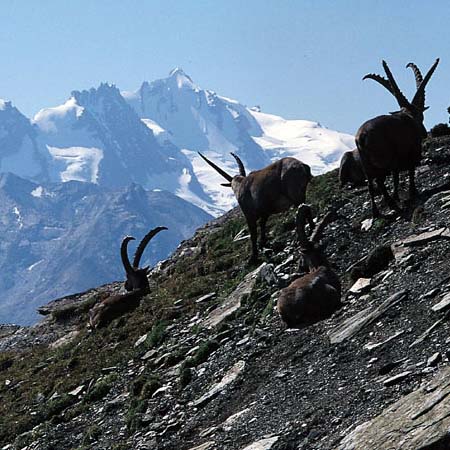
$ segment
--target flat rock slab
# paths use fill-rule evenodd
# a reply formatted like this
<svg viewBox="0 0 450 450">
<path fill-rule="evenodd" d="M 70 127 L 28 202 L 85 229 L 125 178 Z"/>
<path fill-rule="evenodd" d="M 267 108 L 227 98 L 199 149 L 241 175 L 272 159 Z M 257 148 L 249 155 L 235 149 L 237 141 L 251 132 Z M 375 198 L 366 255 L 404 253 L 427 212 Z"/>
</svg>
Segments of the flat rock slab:
<svg viewBox="0 0 450 450">
<path fill-rule="evenodd" d="M 225 300 L 225 301 L 212 311 L 210 313 L 203 322 L 202 325 L 207 328 L 211 328 L 215 327 L 240 308 L 242 300 L 247 296 L 250 295 L 261 273 L 265 272 L 267 263 L 263 263 L 255 270 L 246 275 L 244 279 L 230 295 Z"/>
<path fill-rule="evenodd" d="M 445 238 L 448 239 L 450 238 L 450 231 L 447 227 L 443 227 L 436 230 L 432 231 L 425 232 L 418 235 L 414 235 L 396 243 L 398 245 L 409 246 L 422 245 L 437 239 Z"/>
<path fill-rule="evenodd" d="M 331 344 L 339 343 L 348 338 L 350 338 L 356 334 L 363 328 L 376 320 L 390 308 L 403 300 L 407 297 L 407 291 L 400 291 L 390 297 L 377 307 L 370 307 L 363 310 L 346 320 L 340 325 L 330 332 L 329 336 Z"/>
<path fill-rule="evenodd" d="M 213 448 L 215 444 L 216 443 L 212 441 L 208 441 L 210 442 L 207 442 L 198 446 L 190 448 L 189 450 L 209 450 Z"/>
<path fill-rule="evenodd" d="M 352 286 L 348 291 L 354 294 L 361 294 L 368 291 L 370 289 L 371 285 L 371 279 L 369 278 L 359 278 Z"/>
<path fill-rule="evenodd" d="M 211 389 L 198 399 L 192 402 L 191 405 L 195 407 L 200 407 L 206 404 L 216 396 L 222 391 L 238 377 L 245 367 L 245 361 L 239 361 L 232 366 L 230 370 L 226 373 L 220 382 L 214 385 Z"/>
<path fill-rule="evenodd" d="M 270 450 L 277 441 L 278 441 L 279 437 L 278 436 L 274 436 L 272 437 L 263 439 L 253 443 L 246 447 L 242 449 L 244 450 Z"/>
<path fill-rule="evenodd" d="M 442 299 L 439 303 L 435 304 L 432 308 L 433 311 L 437 312 L 448 309 L 450 306 L 450 293 L 447 293 Z"/>
<path fill-rule="evenodd" d="M 386 450 L 393 450 L 446 449 L 450 447 L 450 366 L 440 371 L 432 381 L 425 386 L 405 396 L 382 412 L 379 416 L 358 426 L 342 440 L 338 450 L 365 450 L 369 449 Z"/>
</svg>

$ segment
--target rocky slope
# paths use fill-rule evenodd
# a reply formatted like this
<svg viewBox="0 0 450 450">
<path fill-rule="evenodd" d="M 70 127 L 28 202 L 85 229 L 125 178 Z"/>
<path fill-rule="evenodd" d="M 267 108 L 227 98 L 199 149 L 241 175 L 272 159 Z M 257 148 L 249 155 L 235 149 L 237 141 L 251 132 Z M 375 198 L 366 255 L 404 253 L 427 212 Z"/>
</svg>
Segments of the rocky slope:
<svg viewBox="0 0 450 450">
<path fill-rule="evenodd" d="M 94 333 L 86 329 L 86 311 L 103 292 L 118 291 L 119 283 L 48 304 L 45 320 L 31 328 L 0 328 L 0 442 L 5 448 L 48 449 L 178 449 L 182 450 L 263 449 L 283 450 L 304 449 L 447 449 L 450 445 L 449 357 L 450 232 L 448 214 L 450 203 L 450 142 L 443 139 L 428 142 L 422 166 L 417 170 L 421 196 L 414 204 L 404 201 L 404 216 L 388 215 L 372 223 L 368 219 L 370 211 L 366 189 L 339 191 L 335 171 L 315 178 L 308 192 L 309 200 L 320 214 L 329 204 L 338 208 L 339 218 L 325 232 L 323 243 L 343 283 L 343 307 L 330 318 L 300 330 L 285 330 L 274 310 L 278 291 L 296 276 L 298 255 L 295 242 L 293 212 L 275 217 L 270 224 L 271 248 L 266 250 L 262 266 L 247 268 L 248 241 L 235 238 L 245 225 L 239 211 L 233 211 L 202 228 L 151 274 L 152 292 L 133 313 Z M 381 246 L 378 257 L 362 258 Z"/>
</svg>

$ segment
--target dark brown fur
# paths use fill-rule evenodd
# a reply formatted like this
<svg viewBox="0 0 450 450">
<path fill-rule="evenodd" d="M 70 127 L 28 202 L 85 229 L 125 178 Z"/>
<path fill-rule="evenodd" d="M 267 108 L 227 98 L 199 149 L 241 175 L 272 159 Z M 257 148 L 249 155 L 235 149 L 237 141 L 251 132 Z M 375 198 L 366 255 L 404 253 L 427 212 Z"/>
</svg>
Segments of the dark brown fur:
<svg viewBox="0 0 450 450">
<path fill-rule="evenodd" d="M 307 186 L 312 177 L 310 167 L 297 159 L 289 157 L 281 159 L 260 170 L 254 171 L 246 175 L 242 162 L 237 156 L 233 154 L 238 163 L 240 170 L 240 174 L 232 177 L 206 158 L 200 154 L 203 159 L 229 181 L 225 186 L 230 186 L 234 193 L 247 222 L 251 236 L 252 252 L 250 262 L 255 262 L 258 258 L 257 235 L 257 225 L 259 220 L 261 233 L 260 238 L 260 246 L 264 247 L 266 243 L 266 222 L 271 215 L 286 211 L 293 205 L 298 206 L 305 201 Z"/>
<path fill-rule="evenodd" d="M 137 249 L 133 261 L 133 266 L 129 261 L 127 251 L 128 242 L 135 239 L 130 236 L 124 238 L 121 245 L 121 257 L 127 278 L 125 283 L 125 287 L 129 292 L 110 296 L 95 305 L 89 312 L 90 320 L 90 324 L 92 328 L 97 328 L 105 326 L 113 320 L 135 309 L 139 306 L 141 298 L 150 292 L 150 288 L 147 275 L 149 271 L 149 267 L 139 268 L 139 263 L 146 246 L 153 237 L 162 230 L 166 230 L 166 227 L 157 227 L 149 232 L 142 240 Z"/>
<path fill-rule="evenodd" d="M 352 184 L 354 186 L 361 186 L 365 184 L 366 178 L 361 162 L 358 149 L 353 149 L 355 150 L 345 152 L 342 156 L 340 163 L 339 176 L 341 187 L 348 183 Z"/>
<path fill-rule="evenodd" d="M 386 63 L 382 61 L 388 80 L 376 74 L 370 74 L 363 77 L 373 79 L 381 84 L 395 96 L 401 109 L 389 115 L 378 116 L 364 123 L 359 129 L 355 138 L 364 171 L 367 177 L 373 216 L 378 217 L 379 211 L 375 203 L 373 182 L 376 181 L 383 196 L 390 207 L 399 211 L 399 207 L 393 199 L 398 200 L 398 179 L 400 171 L 408 171 L 409 177 L 409 192 L 411 197 L 416 196 L 415 175 L 415 168 L 421 161 L 421 143 L 426 134 L 423 119 L 425 95 L 425 87 L 440 60 L 437 60 L 423 79 L 417 67 L 411 63 L 407 66 L 413 68 L 416 79 L 417 90 L 413 99 L 410 103 L 400 91 Z M 385 177 L 393 173 L 395 186 L 394 199 L 389 195 L 384 183 Z"/>
<path fill-rule="evenodd" d="M 341 286 L 339 278 L 332 269 L 323 251 L 318 242 L 325 226 L 335 218 L 335 213 L 331 212 L 326 215 L 317 226 L 309 241 L 304 230 L 306 221 L 311 222 L 311 213 L 308 205 L 300 205 L 297 215 L 298 232 L 301 249 L 302 264 L 309 268 L 309 273 L 295 280 L 287 287 L 281 290 L 277 304 L 278 311 L 283 322 L 289 327 L 299 327 L 310 324 L 330 316 L 333 312 L 341 306 Z"/>
</svg>

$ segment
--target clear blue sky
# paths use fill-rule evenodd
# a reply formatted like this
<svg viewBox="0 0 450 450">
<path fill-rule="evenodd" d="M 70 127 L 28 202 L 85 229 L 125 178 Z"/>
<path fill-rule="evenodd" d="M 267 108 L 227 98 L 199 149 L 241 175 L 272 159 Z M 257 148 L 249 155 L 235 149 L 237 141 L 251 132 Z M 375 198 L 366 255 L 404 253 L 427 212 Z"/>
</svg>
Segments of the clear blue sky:
<svg viewBox="0 0 450 450">
<path fill-rule="evenodd" d="M 9 99 L 24 113 L 31 116 L 41 108 L 61 104 L 74 89 L 86 89 L 105 81 L 113 83 L 123 90 L 136 90 L 142 81 L 165 77 L 173 67 L 180 66 L 203 88 L 207 88 L 251 106 L 259 103 L 264 111 L 292 118 L 317 120 L 327 127 L 353 133 L 367 118 L 396 109 L 396 102 L 387 91 L 371 80 L 360 81 L 367 72 L 382 72 L 381 59 L 387 59 L 405 95 L 410 96 L 414 91 L 414 77 L 405 64 L 413 60 L 425 72 L 439 55 L 441 62 L 427 90 L 426 126 L 448 120 L 446 109 L 450 104 L 450 0 L 399 0 L 393 1 L 357 0 L 272 0 L 177 0 L 76 0 L 0 0 L 0 98 Z"/>
</svg>

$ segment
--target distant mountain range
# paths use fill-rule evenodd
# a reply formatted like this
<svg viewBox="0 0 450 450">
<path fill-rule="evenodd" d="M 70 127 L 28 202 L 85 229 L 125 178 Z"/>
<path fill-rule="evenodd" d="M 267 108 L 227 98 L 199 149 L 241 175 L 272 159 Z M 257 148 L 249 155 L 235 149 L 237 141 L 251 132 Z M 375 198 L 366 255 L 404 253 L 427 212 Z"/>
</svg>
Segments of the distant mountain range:
<svg viewBox="0 0 450 450">
<path fill-rule="evenodd" d="M 85 92 L 74 91 L 66 103 L 57 107 L 41 109 L 31 121 L 9 102 L 0 101 L 0 171 L 14 173 L 41 183 L 75 180 L 92 182 L 107 187 L 124 187 L 134 182 L 149 190 L 156 189 L 167 190 L 217 216 L 235 204 L 231 191 L 220 186 L 221 178 L 198 157 L 197 151 L 203 152 L 233 174 L 238 170 L 229 152 L 237 152 L 249 170 L 258 169 L 283 156 L 293 156 L 310 165 L 315 175 L 336 167 L 343 152 L 354 147 L 353 136 L 326 129 L 317 123 L 304 120 L 286 120 L 278 116 L 262 113 L 259 107 L 247 108 L 236 101 L 217 95 L 214 91 L 200 89 L 181 69 L 174 69 L 167 78 L 150 83 L 146 82 L 135 92 L 121 92 L 115 86 L 104 84 Z"/>
<path fill-rule="evenodd" d="M 163 224 L 170 229 L 160 233 L 151 242 L 144 253 L 142 264 L 154 264 L 168 256 L 182 240 L 191 236 L 194 230 L 211 218 L 207 213 L 167 191 L 157 192 L 146 191 L 136 183 L 124 188 L 106 188 L 95 184 L 75 181 L 46 185 L 45 187 L 11 174 L 1 174 L 0 179 L 0 282 L 0 323 L 10 322 L 28 324 L 36 320 L 35 308 L 51 299 L 82 291 L 99 284 L 124 278 L 124 270 L 120 261 L 120 244 L 124 235 L 133 235 L 139 240 L 152 228 Z M 136 244 L 134 241 L 130 246 L 130 259 Z"/>
<path fill-rule="evenodd" d="M 237 167 L 229 152 L 235 152 L 242 158 L 248 170 L 258 169 L 283 156 L 294 156 L 309 164 L 316 175 L 337 166 L 342 153 L 355 145 L 352 136 L 323 128 L 319 123 L 302 120 L 288 120 L 261 112 L 259 107 L 249 108 L 209 90 L 202 90 L 180 69 L 174 69 L 166 79 L 143 83 L 136 92 L 122 92 L 113 85 L 104 84 L 86 91 L 74 91 L 64 105 L 40 110 L 32 120 L 23 115 L 11 102 L 0 100 L 0 172 L 4 173 L 0 180 L 0 230 L 5 237 L 0 244 L 0 292 L 0 321 L 27 323 L 35 319 L 34 308 L 52 298 L 124 277 L 117 253 L 121 238 L 128 233 L 142 235 L 152 226 L 167 225 L 171 231 L 157 236 L 149 251 L 151 263 L 166 257 L 179 242 L 212 216 L 218 216 L 236 204 L 231 190 L 219 185 L 224 180 L 198 157 L 197 151 L 203 152 L 231 174 L 237 173 Z"/>
</svg>

